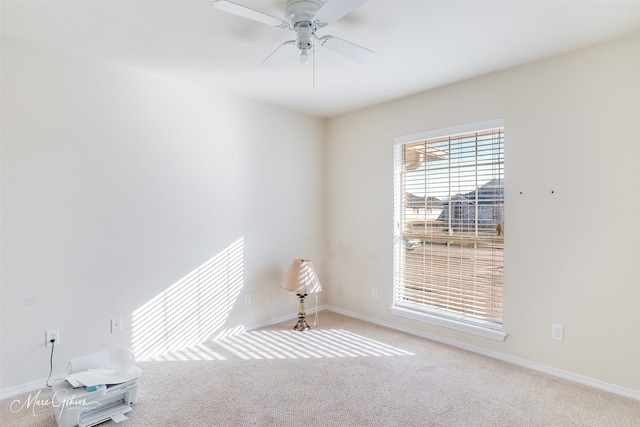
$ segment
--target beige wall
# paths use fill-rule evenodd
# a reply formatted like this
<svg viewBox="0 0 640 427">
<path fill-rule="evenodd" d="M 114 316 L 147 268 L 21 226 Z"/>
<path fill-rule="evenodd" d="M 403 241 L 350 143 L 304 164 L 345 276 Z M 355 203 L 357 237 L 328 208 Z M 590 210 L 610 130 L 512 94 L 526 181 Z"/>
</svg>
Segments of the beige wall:
<svg viewBox="0 0 640 427">
<path fill-rule="evenodd" d="M 620 390 L 640 391 L 640 245 L 639 215 L 640 211 L 640 131 L 640 37 L 637 36 L 456 84 L 332 119 L 328 122 L 326 175 L 329 279 L 328 304 L 378 321 L 430 335 L 502 357 L 613 385 Z M 392 301 L 393 224 L 393 141 L 396 136 L 502 117 L 505 123 L 505 271 L 504 316 L 505 342 L 499 342 L 395 316 L 388 311 Z M 565 341 L 551 341 L 550 332 L 552 322 L 565 325 Z M 378 288 L 378 300 L 371 300 L 371 288 Z"/>
</svg>

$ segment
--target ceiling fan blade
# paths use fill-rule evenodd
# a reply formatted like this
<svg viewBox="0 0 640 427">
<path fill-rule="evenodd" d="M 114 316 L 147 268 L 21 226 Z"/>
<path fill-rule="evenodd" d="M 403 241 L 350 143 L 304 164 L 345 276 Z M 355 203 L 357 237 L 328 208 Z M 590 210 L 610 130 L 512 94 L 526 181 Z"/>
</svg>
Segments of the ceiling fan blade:
<svg viewBox="0 0 640 427">
<path fill-rule="evenodd" d="M 283 43 L 266 58 L 260 65 L 267 67 L 273 67 L 278 65 L 282 63 L 296 51 L 298 51 L 295 40 L 290 40 Z"/>
<path fill-rule="evenodd" d="M 289 25 L 286 21 L 241 5 L 225 0 L 218 0 L 214 2 L 214 7 L 225 12 L 229 13 L 273 26 L 284 29 L 288 29 Z"/>
<path fill-rule="evenodd" d="M 315 19 L 325 24 L 329 24 L 338 20 L 358 7 L 368 0 L 328 0 L 325 4 L 318 9 L 315 15 Z"/>
<path fill-rule="evenodd" d="M 375 52 L 360 46 L 339 38 L 330 35 L 321 37 L 319 40 L 322 46 L 328 49 L 353 60 L 363 63 L 369 60 L 375 53 Z"/>
</svg>

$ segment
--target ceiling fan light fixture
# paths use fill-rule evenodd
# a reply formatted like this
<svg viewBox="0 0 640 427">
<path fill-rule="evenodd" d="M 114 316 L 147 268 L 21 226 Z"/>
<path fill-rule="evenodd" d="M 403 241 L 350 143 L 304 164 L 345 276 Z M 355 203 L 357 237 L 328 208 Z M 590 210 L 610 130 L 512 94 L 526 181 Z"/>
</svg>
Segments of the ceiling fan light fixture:
<svg viewBox="0 0 640 427">
<path fill-rule="evenodd" d="M 301 49 L 301 53 L 299 59 L 301 64 L 308 64 L 309 62 L 309 58 L 308 49 Z"/>
</svg>

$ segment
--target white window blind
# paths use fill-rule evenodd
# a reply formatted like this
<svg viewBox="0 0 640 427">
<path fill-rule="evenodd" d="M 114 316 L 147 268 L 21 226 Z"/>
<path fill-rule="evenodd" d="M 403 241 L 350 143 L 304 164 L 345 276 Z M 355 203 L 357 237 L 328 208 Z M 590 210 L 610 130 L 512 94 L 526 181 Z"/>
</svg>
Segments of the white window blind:
<svg viewBox="0 0 640 427">
<path fill-rule="evenodd" d="M 394 284 L 394 307 L 401 307 L 493 329 L 502 330 L 504 227 L 504 136 L 502 127 L 498 127 L 433 138 L 396 143 L 395 153 L 396 190 L 395 195 L 396 236 Z"/>
</svg>

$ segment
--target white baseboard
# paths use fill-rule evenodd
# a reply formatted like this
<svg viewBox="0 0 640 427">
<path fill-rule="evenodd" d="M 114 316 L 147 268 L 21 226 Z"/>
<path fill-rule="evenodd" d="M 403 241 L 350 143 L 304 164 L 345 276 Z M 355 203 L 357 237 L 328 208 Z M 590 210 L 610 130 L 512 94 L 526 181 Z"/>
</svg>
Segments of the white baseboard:
<svg viewBox="0 0 640 427">
<path fill-rule="evenodd" d="M 403 327 L 374 318 L 328 305 L 327 309 L 334 312 L 369 322 L 441 343 L 516 365 L 592 387 L 598 389 L 634 399 L 640 401 L 640 391 L 627 388 L 552 367 L 538 363 L 482 348 L 457 341 L 445 338 L 432 334 Z"/>
<path fill-rule="evenodd" d="M 6 389 L 0 390 L 0 400 L 17 396 L 26 393 L 30 393 L 46 387 L 47 378 L 42 378 L 42 379 L 23 384 L 18 386 L 12 387 Z M 245 327 L 245 330 L 250 331 L 259 329 L 265 327 L 284 322 L 297 319 L 298 313 L 296 310 L 296 312 L 256 324 Z M 310 307 L 305 309 L 305 313 L 309 314 L 313 314 L 317 311 L 319 312 L 330 308 L 326 305 L 322 305 L 317 307 Z M 50 378 L 49 384 L 62 379 L 66 376 L 66 373 Z M 293 328 L 295 323 L 291 323 Z"/>
<path fill-rule="evenodd" d="M 30 393 L 41 389 L 46 387 L 46 383 L 47 379 L 43 377 L 43 379 L 34 381 L 24 384 L 6 389 L 0 390 L 0 400 L 9 398 L 17 396 L 26 393 Z M 55 382 L 64 378 L 64 375 L 60 375 L 56 377 L 52 377 L 49 381 L 50 385 Z"/>
<path fill-rule="evenodd" d="M 250 331 L 259 329 L 265 327 L 284 322 L 294 319 L 298 319 L 298 312 L 296 312 L 291 314 L 282 316 L 263 322 L 249 326 L 245 326 L 245 330 Z M 307 320 L 311 319 L 310 318 L 309 314 L 315 314 L 317 310 L 318 313 L 324 310 L 331 310 L 330 306 L 324 305 L 319 306 L 311 308 L 305 308 L 305 312 L 307 315 Z"/>
<path fill-rule="evenodd" d="M 400 326 L 354 312 L 327 305 L 317 307 L 318 312 L 327 310 L 413 335 L 489 357 L 523 367 L 605 391 L 640 401 L 640 391 L 626 388 L 545 365 L 485 349 L 450 339 Z M 39 380 L 6 389 L 0 391 L 0 400 L 39 390 L 45 386 L 46 379 Z M 297 318 L 297 312 L 246 327 L 245 330 L 251 331 Z M 49 380 L 52 382 L 64 378 L 63 374 Z M 313 308 L 306 313 L 315 313 L 317 309 Z"/>
</svg>

